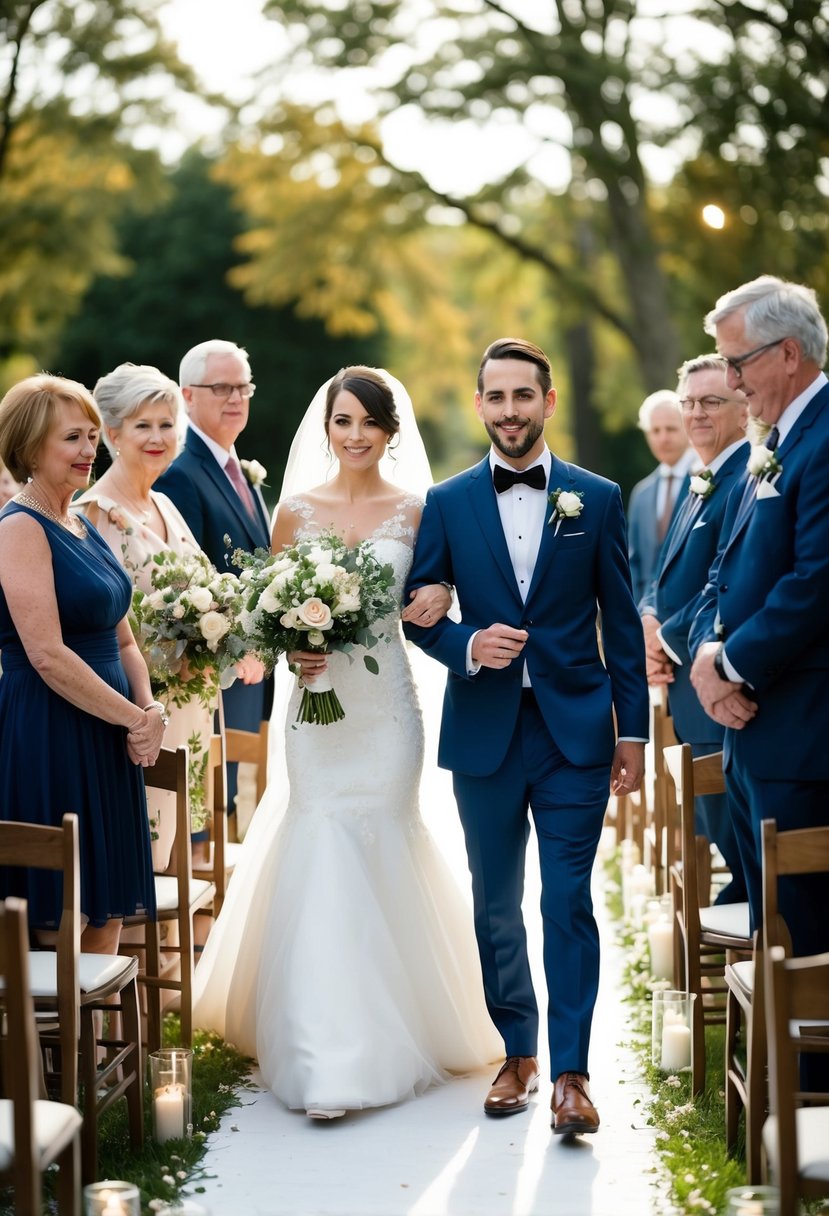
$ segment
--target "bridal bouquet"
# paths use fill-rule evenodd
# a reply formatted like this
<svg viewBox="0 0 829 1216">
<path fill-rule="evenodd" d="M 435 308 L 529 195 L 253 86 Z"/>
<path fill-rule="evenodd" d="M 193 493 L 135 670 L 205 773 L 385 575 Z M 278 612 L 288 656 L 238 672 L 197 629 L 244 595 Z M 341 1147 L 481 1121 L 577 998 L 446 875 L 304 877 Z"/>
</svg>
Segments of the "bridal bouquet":
<svg viewBox="0 0 829 1216">
<path fill-rule="evenodd" d="M 151 578 L 153 590 L 148 594 L 135 587 L 133 594 L 132 611 L 133 630 L 147 662 L 153 688 L 176 706 L 182 706 L 197 696 L 206 708 L 213 708 L 218 687 L 227 687 L 232 681 L 231 669 L 246 651 L 239 623 L 242 601 L 240 581 L 232 573 L 219 573 L 203 554 L 180 556 L 165 550 L 154 557 Z"/>
<path fill-rule="evenodd" d="M 400 607 L 393 589 L 393 567 L 379 563 L 368 541 L 350 549 L 336 533 L 326 532 L 294 544 L 273 555 L 261 549 L 252 554 L 237 550 L 232 559 L 242 570 L 240 578 L 245 590 L 245 609 L 242 620 L 248 648 L 254 650 L 268 667 L 273 667 L 280 654 L 296 650 L 309 650 L 350 652 L 356 644 L 370 650 L 379 640 L 370 628 L 374 622 Z M 330 725 L 346 716 L 326 672 L 304 690 L 296 721 Z M 365 653 L 362 660 L 369 671 L 375 674 L 380 670 L 375 657 Z"/>
</svg>

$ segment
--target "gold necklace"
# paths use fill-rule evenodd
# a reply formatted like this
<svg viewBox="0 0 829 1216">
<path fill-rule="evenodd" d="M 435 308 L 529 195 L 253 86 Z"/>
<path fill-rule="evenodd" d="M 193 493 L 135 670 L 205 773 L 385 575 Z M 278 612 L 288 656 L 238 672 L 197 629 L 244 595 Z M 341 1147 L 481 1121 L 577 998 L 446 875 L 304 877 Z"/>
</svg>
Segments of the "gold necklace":
<svg viewBox="0 0 829 1216">
<path fill-rule="evenodd" d="M 25 490 L 17 495 L 15 501 L 34 510 L 48 518 L 79 538 L 85 538 L 89 532 L 86 525 L 80 518 L 75 515 L 70 514 L 67 521 L 63 519 Z"/>
</svg>

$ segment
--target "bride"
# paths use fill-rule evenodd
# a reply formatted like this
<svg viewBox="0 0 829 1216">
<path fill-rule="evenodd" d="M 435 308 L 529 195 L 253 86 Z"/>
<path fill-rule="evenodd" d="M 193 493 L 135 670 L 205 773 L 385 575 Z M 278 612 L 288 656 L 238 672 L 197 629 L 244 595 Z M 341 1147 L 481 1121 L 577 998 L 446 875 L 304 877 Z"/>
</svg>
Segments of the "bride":
<svg viewBox="0 0 829 1216">
<path fill-rule="evenodd" d="M 284 737 L 289 793 L 272 759 L 270 783 L 249 829 L 227 899 L 196 971 L 195 1020 L 257 1058 L 266 1083 L 282 1102 L 315 1118 L 333 1119 L 350 1110 L 393 1103 L 420 1093 L 451 1071 L 466 1071 L 502 1056 L 502 1046 L 485 1009 L 470 912 L 420 817 L 417 797 L 423 758 L 423 725 L 397 614 L 373 626 L 390 640 L 376 648 L 381 673 L 371 674 L 356 654 L 296 652 L 287 657 L 309 685 L 328 669 L 346 718 L 334 725 L 296 724 L 299 688 L 290 693 Z M 428 464 L 405 389 L 385 373 L 359 366 L 344 369 L 318 392 L 294 441 L 272 536 L 272 549 L 332 528 L 353 545 L 369 538 L 379 559 L 392 564 L 401 596 L 412 557 L 423 501 L 409 490 L 429 484 Z M 449 606 L 449 593 L 439 587 L 421 589 L 402 615 L 425 624 L 440 618 Z M 322 449 L 337 463 L 334 477 L 302 493 L 292 493 L 297 485 L 323 475 Z"/>
</svg>

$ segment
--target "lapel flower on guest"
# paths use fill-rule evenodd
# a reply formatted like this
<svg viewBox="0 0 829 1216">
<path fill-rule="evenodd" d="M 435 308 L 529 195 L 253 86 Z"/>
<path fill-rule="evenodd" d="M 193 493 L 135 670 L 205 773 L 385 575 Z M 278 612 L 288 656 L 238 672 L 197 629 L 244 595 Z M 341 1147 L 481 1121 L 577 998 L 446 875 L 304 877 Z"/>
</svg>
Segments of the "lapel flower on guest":
<svg viewBox="0 0 829 1216">
<path fill-rule="evenodd" d="M 691 493 L 695 494 L 699 499 L 704 500 L 708 498 L 714 491 L 716 487 L 714 480 L 714 475 L 710 469 L 704 469 L 693 475 L 690 479 L 689 488 Z"/>
<path fill-rule="evenodd" d="M 552 508 L 552 512 L 547 522 L 548 526 L 555 522 L 555 535 L 565 519 L 574 519 L 580 516 L 584 507 L 582 500 L 583 492 L 566 491 L 558 488 L 549 494 L 548 500 Z"/>
<path fill-rule="evenodd" d="M 240 464 L 242 469 L 249 482 L 254 488 L 258 488 L 265 484 L 265 480 L 267 476 L 267 469 L 259 462 L 255 460 L 249 460 L 241 459 Z"/>
<path fill-rule="evenodd" d="M 782 471 L 782 466 L 779 461 L 775 451 L 769 449 L 763 444 L 759 444 L 752 447 L 747 464 L 748 472 L 760 479 L 769 478 L 778 474 Z"/>
</svg>

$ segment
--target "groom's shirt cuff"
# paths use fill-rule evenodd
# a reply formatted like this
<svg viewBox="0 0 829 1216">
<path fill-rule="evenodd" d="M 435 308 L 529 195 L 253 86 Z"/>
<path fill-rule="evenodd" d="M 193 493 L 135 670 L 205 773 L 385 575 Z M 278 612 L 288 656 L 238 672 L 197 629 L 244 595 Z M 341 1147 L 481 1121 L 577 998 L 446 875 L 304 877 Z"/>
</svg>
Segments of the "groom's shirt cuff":
<svg viewBox="0 0 829 1216">
<path fill-rule="evenodd" d="M 477 675 L 481 668 L 481 664 L 472 658 L 472 650 L 475 639 L 480 631 L 476 631 L 469 639 L 466 650 L 466 674 L 470 677 Z"/>
<path fill-rule="evenodd" d="M 617 740 L 617 742 L 634 742 L 646 744 L 650 741 L 646 738 L 625 736 L 620 736 Z"/>
</svg>

